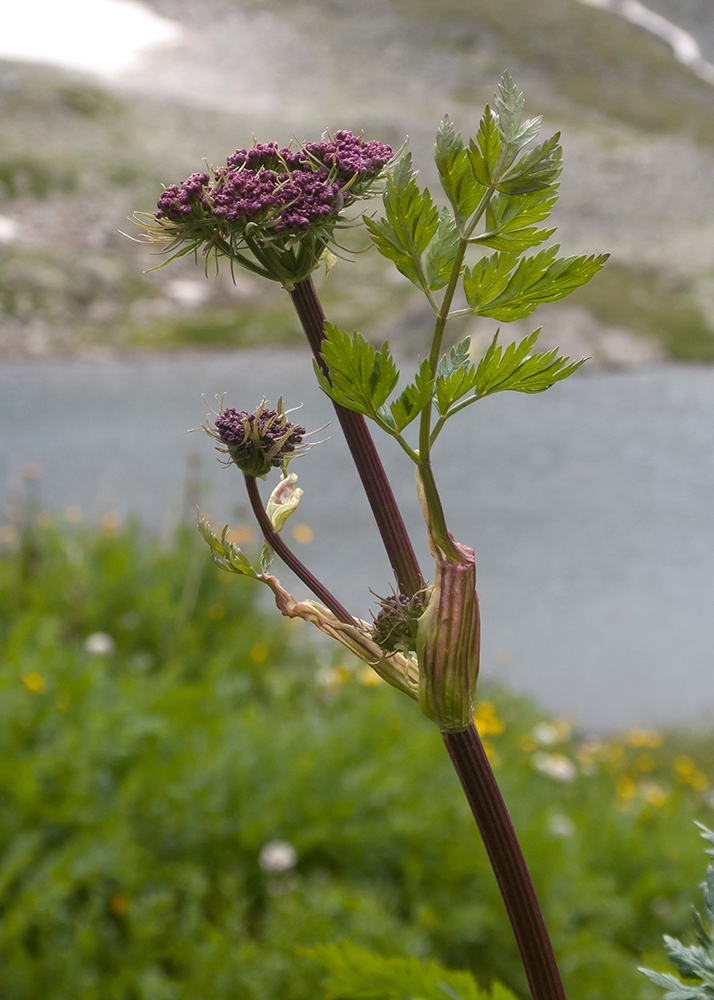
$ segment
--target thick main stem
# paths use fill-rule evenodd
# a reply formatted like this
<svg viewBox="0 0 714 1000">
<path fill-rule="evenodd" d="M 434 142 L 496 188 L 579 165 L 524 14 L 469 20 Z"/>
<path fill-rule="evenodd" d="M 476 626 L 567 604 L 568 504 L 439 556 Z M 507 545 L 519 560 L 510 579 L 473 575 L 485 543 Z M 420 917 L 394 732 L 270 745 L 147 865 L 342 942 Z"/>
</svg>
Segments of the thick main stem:
<svg viewBox="0 0 714 1000">
<path fill-rule="evenodd" d="M 425 585 L 412 544 L 382 463 L 363 416 L 335 403 L 334 408 L 375 518 L 383 542 L 400 588 L 408 596 L 412 596 L 423 589 Z M 321 345 L 324 338 L 324 315 L 312 281 L 308 279 L 297 283 L 289 293 L 316 360 L 327 375 L 327 370 L 321 355 Z"/>
<path fill-rule="evenodd" d="M 565 1000 L 565 993 L 556 960 L 531 879 L 514 829 L 475 725 L 471 724 L 466 730 L 442 733 L 443 739 L 465 793 L 483 840 L 502 895 L 521 955 L 533 1000 Z"/>
</svg>

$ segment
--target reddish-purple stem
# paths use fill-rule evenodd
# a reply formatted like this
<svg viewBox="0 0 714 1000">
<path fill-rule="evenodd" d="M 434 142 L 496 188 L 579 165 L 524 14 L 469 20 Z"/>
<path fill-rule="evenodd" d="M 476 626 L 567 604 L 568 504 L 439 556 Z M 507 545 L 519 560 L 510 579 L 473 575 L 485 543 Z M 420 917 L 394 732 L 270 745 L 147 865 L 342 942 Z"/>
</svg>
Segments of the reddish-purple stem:
<svg viewBox="0 0 714 1000">
<path fill-rule="evenodd" d="M 327 589 L 302 563 L 288 547 L 274 529 L 263 506 L 258 489 L 256 479 L 244 474 L 246 486 L 251 507 L 266 541 L 274 551 L 296 575 L 340 621 L 359 627 L 357 622 Z"/>
<path fill-rule="evenodd" d="M 443 739 L 476 821 L 498 883 L 516 939 L 530 987 L 533 1000 L 565 1000 L 565 993 L 552 947 L 526 863 L 506 807 L 474 723 L 466 729 L 454 732 L 442 732 Z"/>
<path fill-rule="evenodd" d="M 340 424 L 374 515 L 379 531 L 400 588 L 409 597 L 422 590 L 425 585 L 412 544 L 380 458 L 363 415 L 333 403 Z M 290 295 L 316 360 L 327 375 L 327 369 L 321 355 L 321 345 L 324 338 L 324 314 L 312 282 L 309 278 L 296 284 Z"/>
</svg>

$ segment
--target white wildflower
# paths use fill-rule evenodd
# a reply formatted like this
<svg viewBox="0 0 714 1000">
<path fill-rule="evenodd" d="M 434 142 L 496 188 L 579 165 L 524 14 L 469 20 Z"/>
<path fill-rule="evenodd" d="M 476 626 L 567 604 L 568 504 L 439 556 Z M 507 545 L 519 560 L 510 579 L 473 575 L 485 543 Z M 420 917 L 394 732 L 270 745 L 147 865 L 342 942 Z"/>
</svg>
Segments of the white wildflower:
<svg viewBox="0 0 714 1000">
<path fill-rule="evenodd" d="M 576 766 L 570 759 L 563 755 L 559 754 L 552 754 L 538 753 L 533 756 L 532 761 L 534 767 L 543 774 L 556 780 L 563 782 L 570 782 L 575 779 L 577 772 Z"/>
<path fill-rule="evenodd" d="M 85 652 L 90 655 L 105 656 L 112 654 L 115 649 L 115 642 L 113 638 L 106 633 L 100 632 L 89 634 L 86 639 L 84 645 Z"/>
<path fill-rule="evenodd" d="M 259 865 L 266 872 L 272 874 L 280 874 L 292 870 L 296 865 L 298 858 L 295 848 L 288 841 L 270 841 L 264 845 L 259 854 Z"/>
</svg>

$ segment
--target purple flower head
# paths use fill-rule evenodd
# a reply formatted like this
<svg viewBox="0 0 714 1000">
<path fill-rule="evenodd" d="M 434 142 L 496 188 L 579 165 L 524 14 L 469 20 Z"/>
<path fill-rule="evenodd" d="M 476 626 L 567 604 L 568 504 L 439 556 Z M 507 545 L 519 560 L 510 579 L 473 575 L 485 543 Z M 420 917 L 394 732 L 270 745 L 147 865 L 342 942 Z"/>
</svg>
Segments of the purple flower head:
<svg viewBox="0 0 714 1000">
<path fill-rule="evenodd" d="M 345 130 L 325 135 L 320 142 L 306 144 L 293 149 L 269 142 L 235 150 L 228 158 L 225 165 L 209 173 L 195 173 L 182 183 L 168 186 L 158 201 L 152 224 L 145 227 L 150 241 L 169 245 L 167 251 L 182 255 L 191 251 L 225 257 L 291 289 L 317 267 L 331 241 L 344 209 L 370 191 L 375 181 L 392 158 L 391 147 Z"/>
<path fill-rule="evenodd" d="M 279 149 L 277 143 L 271 142 L 266 144 L 257 144 L 251 149 L 240 148 L 228 157 L 227 166 L 231 169 L 239 169 L 246 168 L 255 173 L 262 169 L 266 169 L 279 173 L 287 171 L 306 169 L 307 158 L 302 151 L 294 152 L 288 147 Z"/>
<path fill-rule="evenodd" d="M 391 159 L 392 148 L 377 141 L 368 141 L 347 131 L 338 131 L 333 138 L 327 138 L 318 143 L 309 143 L 296 151 L 278 147 L 277 143 L 257 144 L 252 149 L 240 148 L 229 156 L 225 167 L 216 170 L 212 180 L 207 173 L 195 173 L 180 185 L 168 186 L 158 202 L 156 217 L 176 222 L 211 217 L 220 225 L 243 230 L 251 222 L 277 233 L 298 234 L 316 225 L 337 221 L 340 211 L 357 195 L 363 192 Z"/>
<path fill-rule="evenodd" d="M 393 156 L 392 148 L 376 140 L 365 141 L 363 136 L 357 136 L 348 131 L 340 130 L 335 133 L 335 137 L 318 143 L 309 143 L 304 147 L 309 154 L 330 168 L 335 168 L 338 178 L 344 183 L 364 187 L 364 181 L 372 181 L 383 169 Z"/>
<path fill-rule="evenodd" d="M 254 173 L 250 168 L 234 169 L 227 167 L 216 172 L 215 181 L 208 198 L 209 210 L 216 219 L 243 229 L 251 221 L 278 232 L 307 230 L 316 223 L 337 215 L 341 206 L 339 182 L 327 183 L 327 169 L 278 173 L 263 167 Z"/>
<path fill-rule="evenodd" d="M 289 421 L 281 398 L 276 409 L 267 408 L 265 398 L 253 413 L 232 408 L 221 408 L 214 421 L 214 426 L 205 427 L 209 434 L 220 443 L 232 462 L 246 474 L 253 477 L 265 477 L 273 467 L 285 467 L 289 460 L 303 453 L 308 446 L 302 444 L 306 432 L 304 427 Z"/>
</svg>

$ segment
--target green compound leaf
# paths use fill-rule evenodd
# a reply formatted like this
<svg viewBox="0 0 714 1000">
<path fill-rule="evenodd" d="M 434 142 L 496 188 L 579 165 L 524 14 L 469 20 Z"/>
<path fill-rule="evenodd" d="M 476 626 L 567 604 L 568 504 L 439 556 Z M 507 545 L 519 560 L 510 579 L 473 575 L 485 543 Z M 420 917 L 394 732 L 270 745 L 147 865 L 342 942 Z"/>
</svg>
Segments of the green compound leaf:
<svg viewBox="0 0 714 1000">
<path fill-rule="evenodd" d="M 499 120 L 487 104 L 480 124 L 476 139 L 471 139 L 469 145 L 468 156 L 474 176 L 477 182 L 486 189 L 493 183 L 501 154 L 501 136 L 499 128 Z"/>
<path fill-rule="evenodd" d="M 548 218 L 557 200 L 557 183 L 546 191 L 531 192 L 523 195 L 496 194 L 489 204 L 486 214 L 486 222 L 487 232 L 482 236 L 474 238 L 472 242 L 507 252 L 520 252 L 549 238 L 555 230 L 537 230 L 537 224 Z M 496 241 L 503 242 L 497 247 Z"/>
<path fill-rule="evenodd" d="M 705 849 L 705 853 L 709 858 L 714 858 L 714 832 L 713 832 L 703 824 L 695 821 L 695 825 L 699 828 L 702 837 L 710 846 Z M 709 868 L 707 872 L 707 878 L 709 875 Z"/>
<path fill-rule="evenodd" d="M 538 245 L 550 238 L 556 229 L 540 230 L 535 227 L 525 227 L 512 232 L 487 231 L 483 234 L 470 240 L 471 243 L 482 245 L 489 248 L 502 251 L 519 253 Z"/>
<path fill-rule="evenodd" d="M 503 252 L 482 258 L 470 269 L 466 269 L 464 275 L 464 289 L 469 307 L 473 313 L 477 313 L 490 302 L 497 300 L 508 285 L 513 270 L 518 260 L 518 253 Z"/>
<path fill-rule="evenodd" d="M 323 968 L 327 974 L 325 998 L 331 1000 L 434 1000 L 514 1000 L 513 994 L 500 984 L 494 984 L 491 991 L 482 990 L 470 973 L 449 970 L 432 962 L 424 963 L 411 956 L 386 957 L 344 941 L 337 944 L 329 944 L 310 949 L 301 949 L 301 953 Z"/>
<path fill-rule="evenodd" d="M 477 385 L 477 372 L 473 365 L 459 367 L 446 375 L 436 378 L 436 404 L 440 417 L 447 417 L 452 406 Z"/>
<path fill-rule="evenodd" d="M 441 211 L 436 235 L 428 247 L 425 260 L 425 272 L 429 289 L 433 291 L 444 287 L 450 280 L 459 244 L 459 235 L 456 224 L 448 209 L 444 207 Z"/>
<path fill-rule="evenodd" d="M 414 383 L 408 385 L 396 400 L 390 404 L 390 410 L 395 430 L 400 432 L 414 420 L 424 408 L 430 404 L 433 396 L 434 385 L 428 360 L 424 360 L 415 378 Z"/>
<path fill-rule="evenodd" d="M 548 191 L 531 192 L 520 196 L 498 193 L 490 201 L 486 215 L 486 222 L 489 230 L 501 232 L 515 232 L 522 228 L 538 224 L 549 217 L 557 200 L 558 185 L 554 183 Z"/>
<path fill-rule="evenodd" d="M 711 993 L 707 994 L 699 987 L 688 987 L 673 975 L 669 974 L 661 974 L 641 967 L 639 971 L 643 972 L 655 985 L 667 991 L 660 1000 L 710 1000 Z"/>
<path fill-rule="evenodd" d="M 248 559 L 236 545 L 228 540 L 228 524 L 224 527 L 220 538 L 215 534 L 207 517 L 199 512 L 197 516 L 197 525 L 201 534 L 211 549 L 211 557 L 218 567 L 223 570 L 256 579 L 260 576 L 253 568 Z"/>
<path fill-rule="evenodd" d="M 521 148 L 538 135 L 542 122 L 541 116 L 521 123 L 522 115 L 525 100 L 523 94 L 519 92 L 509 74 L 505 73 L 502 78 L 494 101 L 498 118 L 498 128 L 502 146 L 502 153 L 499 159 L 498 179 L 511 166 Z"/>
<path fill-rule="evenodd" d="M 522 114 L 525 103 L 524 95 L 518 91 L 516 86 L 509 73 L 505 72 L 502 77 L 494 101 L 498 119 L 499 131 L 503 140 L 504 144 L 514 141 L 521 127 Z"/>
<path fill-rule="evenodd" d="M 470 338 L 466 338 L 465 340 L 451 348 L 451 350 L 441 358 L 437 366 L 436 372 L 436 376 L 447 376 L 459 369 L 468 366 L 470 361 Z"/>
<path fill-rule="evenodd" d="M 470 161 L 469 154 L 464 145 L 461 135 L 455 132 L 453 124 L 447 114 L 442 121 L 437 133 L 434 154 L 442 187 L 454 210 L 458 226 L 463 226 L 477 208 L 486 191 L 485 187 L 477 181 Z"/>
<path fill-rule="evenodd" d="M 548 144 L 557 141 L 557 136 L 547 143 L 521 158 L 503 182 L 498 183 L 498 192 L 488 205 L 486 216 L 487 231 L 469 242 L 506 252 L 522 252 L 545 241 L 553 235 L 556 229 L 538 229 L 536 224 L 548 218 L 557 199 L 557 178 L 560 172 L 560 147 L 551 150 L 549 156 L 558 162 L 541 171 L 542 162 L 549 161 L 548 156 L 541 156 L 531 170 L 528 166 L 531 157 L 536 157 Z"/>
<path fill-rule="evenodd" d="M 692 908 L 692 915 L 695 928 L 695 932 L 697 939 L 704 948 L 711 947 L 713 943 L 710 935 L 705 928 L 701 915 L 695 908 Z"/>
<path fill-rule="evenodd" d="M 260 564 L 262 573 L 267 574 L 269 571 L 274 558 L 274 550 L 265 540 L 261 549 Z"/>
<path fill-rule="evenodd" d="M 475 378 L 475 399 L 501 391 L 511 390 L 529 393 L 543 392 L 559 381 L 574 373 L 587 359 L 571 362 L 569 357 L 558 357 L 558 347 L 547 353 L 530 354 L 540 333 L 540 328 L 517 344 L 513 342 L 504 349 L 497 344 L 498 332 L 495 336 L 489 348 L 479 363 Z"/>
<path fill-rule="evenodd" d="M 318 364 L 314 362 L 315 370 L 320 386 L 331 399 L 347 408 L 376 419 L 381 408 L 397 385 L 399 374 L 386 342 L 378 351 L 357 332 L 351 337 L 331 324 L 325 323 L 325 340 L 322 346 L 322 356 L 329 369 L 330 379 L 326 378 Z"/>
<path fill-rule="evenodd" d="M 711 905 L 712 893 L 714 889 L 714 866 L 710 865 L 707 870 L 704 891 L 705 906 L 711 929 L 706 929 L 700 914 L 693 908 L 693 916 L 698 945 L 686 946 L 677 939 L 665 935 L 664 940 L 666 952 L 680 975 L 687 980 L 698 980 L 698 983 L 684 983 L 678 977 L 668 973 L 660 973 L 643 967 L 639 970 L 656 985 L 666 991 L 662 1000 L 710 1000 L 714 994 L 714 945 L 712 941 L 711 927 L 714 916 Z M 705 840 L 710 844 L 714 844 L 714 835 L 707 827 L 697 823 Z M 706 850 L 706 854 L 711 855 L 711 850 Z"/>
<path fill-rule="evenodd" d="M 589 281 L 603 266 L 609 255 L 577 256 L 555 259 L 560 245 L 554 245 L 531 257 L 521 259 L 511 275 L 517 257 L 516 253 L 499 253 L 481 260 L 470 270 L 466 270 L 464 277 L 464 289 L 469 307 L 474 314 L 490 317 L 507 322 L 527 316 L 542 302 L 554 301 L 566 296 L 575 288 Z"/>
<path fill-rule="evenodd" d="M 534 149 L 524 154 L 498 182 L 498 191 L 511 194 L 522 194 L 551 188 L 562 172 L 562 150 L 559 144 L 560 132 L 555 135 Z"/>
<path fill-rule="evenodd" d="M 383 200 L 386 217 L 376 221 L 365 216 L 364 220 L 377 247 L 383 255 L 394 262 L 398 270 L 418 287 L 427 290 L 428 284 L 422 262 L 422 255 L 439 228 L 439 213 L 427 188 L 422 192 L 417 186 L 412 167 L 411 154 L 406 154 L 399 162 L 393 173 L 388 177 Z"/>
</svg>

